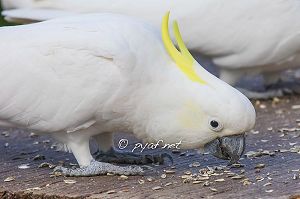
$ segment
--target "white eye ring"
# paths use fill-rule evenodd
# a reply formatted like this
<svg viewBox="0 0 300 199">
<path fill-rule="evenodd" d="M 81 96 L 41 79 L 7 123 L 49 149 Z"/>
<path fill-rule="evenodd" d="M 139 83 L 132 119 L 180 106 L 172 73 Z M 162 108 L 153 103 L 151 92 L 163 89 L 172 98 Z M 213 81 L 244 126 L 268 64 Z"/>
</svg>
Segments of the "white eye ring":
<svg viewBox="0 0 300 199">
<path fill-rule="evenodd" d="M 212 118 L 214 119 L 210 119 L 208 123 L 209 123 L 209 125 L 210 129 L 216 132 L 218 132 L 222 130 L 223 129 L 223 125 L 220 123 L 218 119 Z"/>
</svg>

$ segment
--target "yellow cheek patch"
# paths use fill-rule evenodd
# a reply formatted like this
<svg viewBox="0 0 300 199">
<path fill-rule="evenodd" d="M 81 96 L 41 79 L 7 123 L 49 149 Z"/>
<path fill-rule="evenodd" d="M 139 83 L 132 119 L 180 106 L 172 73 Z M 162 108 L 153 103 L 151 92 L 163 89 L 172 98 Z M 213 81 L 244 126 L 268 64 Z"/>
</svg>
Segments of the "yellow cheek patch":
<svg viewBox="0 0 300 199">
<path fill-rule="evenodd" d="M 192 130 L 195 130 L 200 129 L 198 128 L 202 126 L 201 121 L 203 121 L 203 113 L 195 103 L 191 102 L 187 102 L 183 107 L 181 111 L 179 112 L 178 117 L 179 122 L 184 128 Z"/>
<path fill-rule="evenodd" d="M 200 83 L 201 84 L 206 84 L 206 82 L 200 77 L 198 75 L 195 70 L 194 66 L 196 61 L 195 60 L 188 50 L 183 41 L 182 37 L 180 33 L 179 28 L 177 21 L 173 21 L 173 29 L 176 41 L 178 45 L 180 51 L 177 50 L 172 41 L 169 32 L 169 18 L 170 12 L 166 12 L 168 13 L 164 16 L 162 23 L 162 39 L 165 47 L 167 51 L 170 56 L 175 62 L 176 64 L 179 68 L 191 81 Z"/>
</svg>

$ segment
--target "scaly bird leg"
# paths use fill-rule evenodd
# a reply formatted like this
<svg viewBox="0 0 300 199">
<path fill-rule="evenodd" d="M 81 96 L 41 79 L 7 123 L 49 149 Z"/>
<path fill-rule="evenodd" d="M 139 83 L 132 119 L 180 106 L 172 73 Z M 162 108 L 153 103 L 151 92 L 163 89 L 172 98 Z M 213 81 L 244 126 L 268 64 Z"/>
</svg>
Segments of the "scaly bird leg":
<svg viewBox="0 0 300 199">
<path fill-rule="evenodd" d="M 94 137 L 99 147 L 99 150 L 95 153 L 96 157 L 96 160 L 103 161 L 101 162 L 106 162 L 122 164 L 140 164 L 138 165 L 150 164 L 154 163 L 155 164 L 163 164 L 164 162 L 164 158 L 168 158 L 171 162 L 173 165 L 173 161 L 172 156 L 166 153 L 156 155 L 152 155 L 148 154 L 147 155 L 141 154 L 134 154 L 130 152 L 119 151 L 113 148 L 113 134 L 109 132 L 104 132 L 106 133 L 102 133 L 95 136 Z"/>
<path fill-rule="evenodd" d="M 73 153 L 76 159 L 80 166 L 80 168 L 76 168 L 74 169 L 62 167 L 56 167 L 54 171 L 58 171 L 62 173 L 67 176 L 88 176 L 103 175 L 109 173 L 120 175 L 143 175 L 143 169 L 138 166 L 125 166 L 123 167 L 114 165 L 107 163 L 99 162 L 94 160 L 90 152 L 89 143 L 89 137 L 83 137 L 83 135 L 77 134 L 72 134 L 67 138 L 68 142 L 67 144 Z"/>
<path fill-rule="evenodd" d="M 61 166 L 57 167 L 56 167 L 54 171 L 58 171 L 63 173 L 64 175 L 69 176 L 74 176 L 78 177 L 83 176 L 89 176 L 104 175 L 108 173 L 119 175 L 143 175 L 144 172 L 142 168 L 138 166 L 126 166 L 122 167 L 107 163 L 95 161 L 96 160 L 92 160 L 89 165 L 84 167 L 73 169 L 62 167 Z"/>
</svg>

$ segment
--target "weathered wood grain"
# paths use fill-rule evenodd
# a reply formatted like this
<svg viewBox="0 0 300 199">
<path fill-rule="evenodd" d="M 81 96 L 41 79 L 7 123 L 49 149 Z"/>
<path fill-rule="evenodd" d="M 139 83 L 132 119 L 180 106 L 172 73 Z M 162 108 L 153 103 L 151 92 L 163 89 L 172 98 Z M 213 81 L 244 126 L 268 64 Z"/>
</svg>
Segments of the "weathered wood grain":
<svg viewBox="0 0 300 199">
<path fill-rule="evenodd" d="M 104 176 L 77 178 L 57 177 L 50 177 L 51 169 L 47 168 L 37 168 L 41 163 L 46 162 L 57 165 L 61 161 L 67 163 L 75 163 L 73 155 L 51 149 L 52 139 L 46 136 L 30 137 L 28 133 L 18 130 L 9 130 L 9 136 L 0 135 L 0 197 L 5 198 L 126 198 L 241 198 L 300 198 L 300 181 L 299 177 L 300 161 L 300 153 L 278 152 L 281 148 L 288 150 L 300 144 L 300 131 L 279 133 L 281 128 L 298 128 L 297 121 L 300 117 L 300 108 L 291 106 L 300 104 L 300 96 L 296 97 L 286 97 L 276 101 L 264 101 L 257 105 L 257 124 L 255 130 L 259 131 L 259 134 L 248 133 L 246 152 L 262 149 L 274 152 L 274 156 L 267 155 L 251 159 L 244 157 L 240 162 L 245 166 L 241 168 L 227 168 L 232 172 L 244 174 L 251 184 L 243 185 L 242 179 L 234 180 L 230 178 L 222 171 L 216 171 L 220 175 L 210 177 L 208 181 L 212 183 L 208 186 L 203 186 L 203 184 L 183 183 L 182 175 L 187 171 L 198 173 L 199 169 L 221 165 L 226 165 L 226 163 L 208 155 L 198 155 L 193 151 L 189 151 L 189 156 L 185 155 L 173 154 L 176 174 L 168 174 L 165 179 L 161 178 L 164 169 L 170 169 L 169 165 L 154 166 L 154 171 L 147 172 L 145 176 L 131 176 L 126 180 L 122 180 L 117 176 Z M 199 162 L 202 166 L 190 168 L 189 165 L 194 162 Z M 65 184 L 64 179 L 75 180 L 76 184 Z M 32 160 L 37 155 L 45 156 L 45 160 Z M 29 164 L 29 169 L 18 169 L 21 164 Z M 14 177 L 15 181 L 3 182 L 7 177 Z M 266 164 L 263 169 L 254 169 L 259 164 Z M 125 136 L 119 133 L 116 137 L 116 142 Z M 161 190 L 153 190 L 152 187 L 162 186 Z M 213 180 L 223 178 L 225 182 L 217 182 Z M 149 177 L 155 178 L 152 182 L 147 182 Z M 158 149 L 147 153 L 159 153 Z M 140 179 L 144 180 L 144 184 L 139 183 Z M 168 186 L 164 185 L 173 182 Z"/>
</svg>

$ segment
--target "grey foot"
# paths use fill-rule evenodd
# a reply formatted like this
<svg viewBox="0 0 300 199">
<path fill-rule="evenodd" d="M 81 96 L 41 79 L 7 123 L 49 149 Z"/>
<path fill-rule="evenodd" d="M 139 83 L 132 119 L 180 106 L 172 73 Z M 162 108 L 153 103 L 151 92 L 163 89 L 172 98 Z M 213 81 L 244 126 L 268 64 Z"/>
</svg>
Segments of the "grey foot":
<svg viewBox="0 0 300 199">
<path fill-rule="evenodd" d="M 276 97 L 280 97 L 284 95 L 285 94 L 289 93 L 290 94 L 289 92 L 283 89 L 277 89 L 262 91 L 264 92 L 253 91 L 241 88 L 237 88 L 237 89 L 250 99 L 268 99 Z"/>
<path fill-rule="evenodd" d="M 141 167 L 137 166 L 125 166 L 123 167 L 114 165 L 107 163 L 100 162 L 93 160 L 92 160 L 90 165 L 85 167 L 72 169 L 59 166 L 54 169 L 55 172 L 60 172 L 64 174 L 66 176 L 74 176 L 78 177 L 83 176 L 90 176 L 105 175 L 109 173 L 117 175 L 143 175 L 144 171 Z"/>
<path fill-rule="evenodd" d="M 151 163 L 158 164 L 163 164 L 166 157 L 173 165 L 173 160 L 172 156 L 166 153 L 164 153 L 156 155 L 151 155 L 147 154 L 147 155 L 138 154 L 134 154 L 129 152 L 125 152 L 117 151 L 113 149 L 112 149 L 107 152 L 102 152 L 98 151 L 95 155 L 96 155 L 96 159 L 102 162 L 108 162 L 122 164 L 138 164 L 142 165 L 147 164 L 153 164 Z"/>
</svg>

